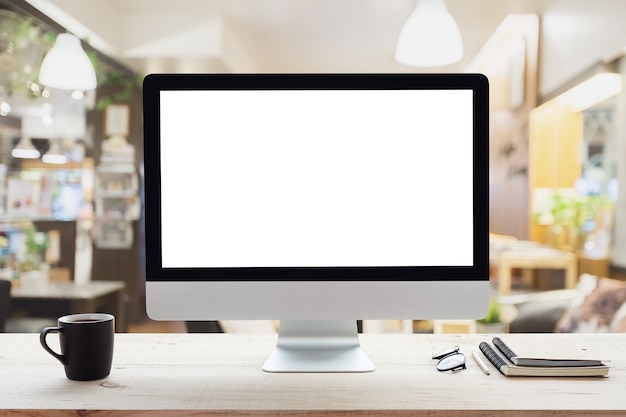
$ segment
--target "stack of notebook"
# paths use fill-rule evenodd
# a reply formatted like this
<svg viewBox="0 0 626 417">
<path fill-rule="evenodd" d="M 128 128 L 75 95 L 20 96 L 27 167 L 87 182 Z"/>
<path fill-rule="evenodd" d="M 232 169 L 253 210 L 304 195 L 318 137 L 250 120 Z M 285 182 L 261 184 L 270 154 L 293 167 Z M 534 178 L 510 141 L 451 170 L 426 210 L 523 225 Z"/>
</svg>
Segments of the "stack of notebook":
<svg viewBox="0 0 626 417">
<path fill-rule="evenodd" d="M 492 340 L 493 345 L 506 357 L 501 357 L 488 343 L 482 342 L 479 346 L 480 349 L 493 365 L 505 376 L 608 376 L 609 367 L 603 360 L 576 359 L 525 358 L 517 356 L 500 338 L 497 337 Z"/>
</svg>

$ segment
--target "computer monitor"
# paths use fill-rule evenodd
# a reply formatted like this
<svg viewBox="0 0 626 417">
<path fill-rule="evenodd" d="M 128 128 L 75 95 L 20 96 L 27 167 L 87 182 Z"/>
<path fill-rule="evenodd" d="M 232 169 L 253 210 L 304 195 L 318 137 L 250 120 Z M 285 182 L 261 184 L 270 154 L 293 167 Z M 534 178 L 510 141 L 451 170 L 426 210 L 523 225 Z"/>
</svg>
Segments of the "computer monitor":
<svg viewBox="0 0 626 417">
<path fill-rule="evenodd" d="M 371 371 L 375 367 L 359 347 L 356 319 L 452 319 L 485 317 L 488 305 L 488 81 L 480 74 L 193 74 L 151 74 L 144 79 L 146 259 L 147 265 L 146 299 L 148 316 L 157 320 L 213 320 L 264 319 L 281 320 L 276 349 L 262 368 L 268 371 Z"/>
</svg>

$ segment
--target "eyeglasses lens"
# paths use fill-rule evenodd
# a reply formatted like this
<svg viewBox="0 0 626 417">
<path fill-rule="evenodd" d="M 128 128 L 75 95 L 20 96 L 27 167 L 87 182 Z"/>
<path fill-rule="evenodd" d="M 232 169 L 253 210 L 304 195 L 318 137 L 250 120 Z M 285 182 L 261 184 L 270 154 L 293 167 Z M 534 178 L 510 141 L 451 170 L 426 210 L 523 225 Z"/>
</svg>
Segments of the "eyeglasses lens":
<svg viewBox="0 0 626 417">
<path fill-rule="evenodd" d="M 466 359 L 464 353 L 454 353 L 443 358 L 438 362 L 436 366 L 439 371 L 456 371 L 466 369 Z"/>
</svg>

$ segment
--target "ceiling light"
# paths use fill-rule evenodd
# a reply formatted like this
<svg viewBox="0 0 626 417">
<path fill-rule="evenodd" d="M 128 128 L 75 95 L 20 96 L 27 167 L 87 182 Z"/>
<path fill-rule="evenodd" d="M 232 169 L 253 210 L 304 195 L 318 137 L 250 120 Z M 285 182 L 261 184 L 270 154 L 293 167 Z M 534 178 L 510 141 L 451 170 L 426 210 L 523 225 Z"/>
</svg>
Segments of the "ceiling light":
<svg viewBox="0 0 626 417">
<path fill-rule="evenodd" d="M 42 158 L 43 162 L 53 164 L 63 164 L 67 162 L 67 158 L 61 151 L 60 147 L 56 141 L 52 141 L 49 150 L 44 154 Z"/>
<path fill-rule="evenodd" d="M 4 101 L 0 101 L 0 116 L 7 116 L 11 111 L 11 106 L 8 102 Z"/>
<path fill-rule="evenodd" d="M 44 85 L 53 88 L 65 90 L 92 90 L 96 88 L 97 84 L 94 67 L 82 47 L 79 39 L 73 35 L 65 33 L 58 35 L 54 46 L 43 59 L 40 69 L 39 81 Z"/>
<path fill-rule="evenodd" d="M 36 159 L 40 157 L 40 152 L 34 147 L 30 138 L 26 136 L 22 136 L 20 140 L 11 153 L 14 158 L 32 159 Z"/>
<path fill-rule="evenodd" d="M 555 100 L 558 104 L 570 106 L 575 111 L 581 111 L 605 100 L 619 93 L 622 85 L 621 75 L 616 73 L 600 73 L 582 82 L 555 98 Z"/>
<path fill-rule="evenodd" d="M 460 61 L 463 57 L 463 44 L 459 28 L 447 9 L 444 0 L 417 0 L 416 7 L 402 29 L 396 47 L 396 60 L 402 64 L 421 67 L 433 67 L 449 65 Z"/>
</svg>

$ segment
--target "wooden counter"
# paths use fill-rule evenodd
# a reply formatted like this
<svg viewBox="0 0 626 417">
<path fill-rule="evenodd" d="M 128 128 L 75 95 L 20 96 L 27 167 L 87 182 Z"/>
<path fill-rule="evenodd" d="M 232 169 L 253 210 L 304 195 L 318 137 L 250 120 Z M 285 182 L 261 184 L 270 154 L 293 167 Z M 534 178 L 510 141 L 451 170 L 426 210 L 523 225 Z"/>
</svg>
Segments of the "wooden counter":
<svg viewBox="0 0 626 417">
<path fill-rule="evenodd" d="M 577 265 L 577 257 L 574 253 L 558 249 L 546 247 L 526 247 L 521 249 L 497 250 L 491 250 L 489 255 L 490 265 L 497 268 L 498 289 L 499 295 L 507 295 L 511 294 L 512 274 L 513 269 L 518 268 L 522 270 L 524 280 L 528 285 L 532 279 L 532 271 L 535 269 L 563 269 L 565 276 L 564 288 L 570 289 L 575 287 L 578 280 Z"/>
<path fill-rule="evenodd" d="M 626 416 L 626 334 L 596 335 L 514 334 L 501 336 L 518 353 L 555 355 L 562 351 L 572 354 L 584 353 L 612 361 L 609 378 L 514 378 L 501 376 L 489 363 L 492 375 L 485 375 L 471 358 L 471 350 L 478 351 L 478 342 L 492 340 L 485 335 L 361 335 L 362 345 L 377 367 L 376 372 L 357 374 L 274 374 L 262 372 L 261 366 L 275 344 L 275 335 L 199 334 L 116 334 L 113 373 L 103 381 L 79 382 L 66 379 L 61 365 L 40 347 L 37 334 L 0 334 L 0 416 L 177 416 L 355 416 L 500 416 Z M 458 344 L 467 356 L 467 370 L 452 374 L 438 372 L 431 357 L 435 353 Z"/>
<path fill-rule="evenodd" d="M 25 288 L 18 286 L 11 289 L 11 314 L 19 316 L 52 317 L 57 317 L 68 314 L 91 312 L 106 312 L 116 316 L 116 331 L 126 331 L 125 302 L 124 303 L 125 288 L 124 281 L 92 281 L 80 284 L 73 282 L 51 282 L 40 288 Z"/>
</svg>

